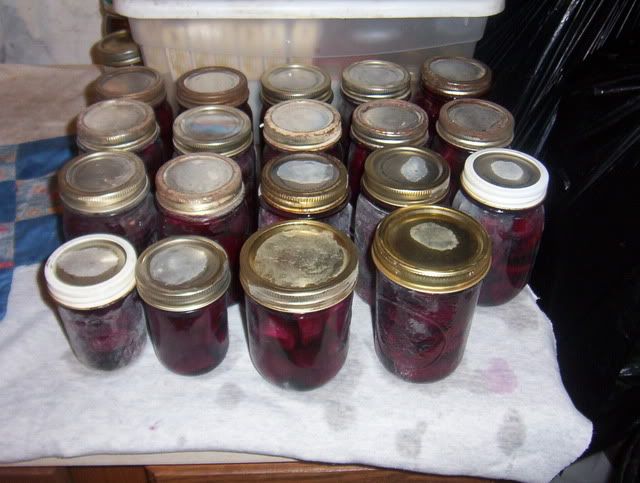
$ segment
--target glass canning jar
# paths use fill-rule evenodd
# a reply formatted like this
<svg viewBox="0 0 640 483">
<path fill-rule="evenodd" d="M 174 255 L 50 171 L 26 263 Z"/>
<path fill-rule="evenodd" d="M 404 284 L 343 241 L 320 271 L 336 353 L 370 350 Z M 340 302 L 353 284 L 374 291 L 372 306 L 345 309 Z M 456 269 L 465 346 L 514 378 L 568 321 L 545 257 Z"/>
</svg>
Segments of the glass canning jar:
<svg viewBox="0 0 640 483">
<path fill-rule="evenodd" d="M 291 219 L 313 219 L 324 222 L 349 235 L 352 214 L 346 168 L 337 158 L 323 154 L 301 153 L 278 157 L 266 164 L 262 172 L 260 188 L 260 204 L 258 220 L 258 227 L 264 227 L 280 221 Z"/>
<path fill-rule="evenodd" d="M 356 204 L 354 239 L 359 252 L 359 273 L 356 292 L 367 304 L 373 304 L 375 292 L 375 269 L 370 252 L 376 228 L 381 220 L 398 208 L 418 204 L 445 204 L 448 198 L 450 173 L 448 165 L 440 155 L 426 148 L 402 147 L 389 147 L 374 151 L 366 160 L 364 173 L 361 182 L 361 191 Z"/>
<path fill-rule="evenodd" d="M 93 234 L 79 237 L 65 243 L 55 250 L 46 262 L 44 272 L 48 290 L 56 304 L 58 313 L 71 348 L 78 360 L 89 367 L 102 370 L 113 370 L 127 365 L 140 355 L 146 341 L 145 317 L 142 305 L 135 288 L 135 272 L 136 254 L 132 245 L 122 238 L 106 234 Z"/>
<path fill-rule="evenodd" d="M 345 234 L 324 223 L 310 220 L 293 220 L 278 223 L 262 229 L 251 236 L 242 248 L 240 275 L 245 294 L 248 347 L 253 365 L 265 379 L 286 389 L 307 390 L 319 387 L 334 377 L 342 367 L 347 356 L 352 297 L 357 275 L 357 253 L 355 245 Z"/>
<path fill-rule="evenodd" d="M 136 279 L 139 294 L 144 303 L 150 338 L 157 356 L 164 366 L 175 373 L 183 375 L 196 375 L 209 372 L 221 363 L 227 352 L 229 343 L 226 299 L 225 295 L 231 280 L 227 255 L 219 244 L 203 237 L 185 236 L 166 238 L 154 244 L 140 255 L 136 268 Z"/>
<path fill-rule="evenodd" d="M 144 166 L 140 158 L 129 152 L 96 152 L 76 157 L 66 163 L 58 174 L 58 186 L 63 208 L 63 232 L 67 240 L 83 235 L 94 233 L 107 233 L 120 236 L 128 240 L 139 253 L 156 240 L 157 215 Z"/>
<path fill-rule="evenodd" d="M 374 328 L 374 345 L 380 361 L 390 372 L 410 382 L 430 382 L 443 378 L 455 370 L 463 355 L 482 281 L 491 265 L 491 243 L 486 232 L 479 223 L 469 216 L 450 208 L 417 205 L 396 210 L 381 222 L 376 232 L 371 252 L 377 271 Z"/>
<path fill-rule="evenodd" d="M 421 147 L 426 146 L 428 139 L 428 118 L 425 112 L 419 107 L 407 101 L 391 99 L 386 99 L 362 103 L 353 112 L 350 136 L 351 140 L 347 163 L 352 200 L 354 204 L 360 191 L 360 181 L 363 173 L 366 158 L 374 151 L 383 147 L 396 146 L 408 146 Z"/>
<path fill-rule="evenodd" d="M 77 124 L 77 143 L 79 150 L 85 153 L 100 151 L 125 151 L 137 154 L 143 161 L 153 190 L 156 172 L 166 159 L 159 127 L 152 109 L 149 105 L 139 101 L 130 99 L 114 99 L 98 102 L 88 107 L 79 114 Z"/>
<path fill-rule="evenodd" d="M 196 235 L 206 237 L 221 244 L 228 255 L 232 279 L 229 295 L 230 303 L 238 302 L 242 295 L 238 279 L 239 256 L 241 247 L 251 232 L 252 222 L 245 196 L 245 192 L 240 168 L 237 163 L 230 158 L 212 153 L 197 153 L 177 157 L 165 164 L 158 172 L 156 198 L 160 213 L 159 230 L 159 238 L 180 235 Z"/>
<path fill-rule="evenodd" d="M 95 59 L 98 64 L 110 67 L 114 67 L 118 68 L 143 64 L 139 47 L 133 40 L 129 31 L 123 29 L 107 34 L 99 41 L 94 46 Z"/>
<path fill-rule="evenodd" d="M 531 274 L 541 239 L 544 225 L 544 208 L 542 203 L 546 195 L 549 178 L 546 168 L 536 159 L 518 151 L 507 149 L 486 149 L 473 154 L 467 159 L 461 180 L 462 185 L 453 202 L 453 207 L 471 215 L 486 229 L 492 242 L 492 261 L 491 268 L 483 283 L 479 300 L 479 305 L 499 305 L 512 299 L 525 287 Z"/>
</svg>

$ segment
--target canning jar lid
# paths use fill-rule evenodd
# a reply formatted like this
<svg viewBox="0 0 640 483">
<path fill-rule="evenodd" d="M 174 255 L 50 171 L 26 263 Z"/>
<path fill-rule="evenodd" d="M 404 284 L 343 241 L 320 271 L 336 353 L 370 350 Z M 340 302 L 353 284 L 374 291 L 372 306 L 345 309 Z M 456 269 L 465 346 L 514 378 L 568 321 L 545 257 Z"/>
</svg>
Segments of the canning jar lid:
<svg viewBox="0 0 640 483">
<path fill-rule="evenodd" d="M 461 291 L 475 285 L 481 281 L 489 270 L 491 262 L 491 242 L 485 229 L 476 221 L 468 215 L 453 209 L 437 206 L 418 205 L 398 209 L 385 218 L 378 227 L 373 241 L 371 253 L 375 266 L 388 278 L 399 285 L 416 291 L 428 293 L 448 293 Z"/>
<path fill-rule="evenodd" d="M 173 141 L 175 150 L 183 154 L 197 152 L 212 152 L 232 157 L 241 153 L 253 144 L 253 134 L 251 122 L 247 114 L 234 107 L 223 105 L 216 106 L 201 106 L 186 110 L 175 119 L 173 127 Z"/>
<path fill-rule="evenodd" d="M 261 305 L 279 311 L 293 313 L 305 313 L 329 308 L 348 297 L 354 290 L 358 272 L 358 255 L 357 248 L 347 235 L 327 224 L 316 221 L 299 219 L 277 223 L 261 229 L 249 237 L 241 249 L 240 260 L 240 280 L 246 294 Z"/>
<path fill-rule="evenodd" d="M 492 71 L 487 65 L 475 59 L 460 57 L 452 57 L 438 56 L 427 59 L 422 66 L 421 78 L 423 87 L 440 95 L 454 98 L 463 97 L 480 97 L 490 89 L 492 81 Z"/>
<path fill-rule="evenodd" d="M 126 240 L 117 236 L 106 234 L 91 234 L 72 239 L 55 250 L 46 262 L 44 272 L 49 292 L 54 300 L 62 305 L 73 309 L 86 310 L 107 306 L 129 294 L 135 288 L 135 275 L 136 253 L 134 247 Z"/>
<path fill-rule="evenodd" d="M 280 102 L 293 99 L 314 99 L 325 102 L 330 102 L 333 98 L 333 92 L 331 88 L 331 78 L 325 70 L 312 65 L 293 64 L 272 67 L 263 73 L 260 80 L 261 84 L 261 96 L 263 101 L 269 105 L 274 105 Z"/>
<path fill-rule="evenodd" d="M 93 214 L 108 214 L 125 210 L 138 204 L 146 197 L 150 190 L 150 186 L 143 161 L 134 153 L 112 151 L 114 152 L 95 152 L 76 157 L 65 164 L 58 174 L 58 185 L 61 199 L 65 205 L 79 212 Z"/>
<path fill-rule="evenodd" d="M 347 172 L 343 163 L 334 157 L 325 154 L 299 153 L 279 157 L 270 161 L 264 166 L 261 176 L 260 192 L 263 199 L 269 204 L 280 210 L 290 213 L 299 214 L 315 214 L 329 212 L 342 206 L 349 200 L 349 193 Z"/>
<path fill-rule="evenodd" d="M 95 82 L 95 89 L 96 93 L 101 100 L 124 98 L 140 101 L 148 104 L 154 107 L 160 104 L 166 97 L 166 90 L 164 82 L 159 72 L 154 69 L 143 66 L 131 66 L 118 69 L 102 74 Z"/>
<path fill-rule="evenodd" d="M 343 96 L 351 102 L 357 104 L 376 99 L 407 99 L 411 93 L 411 80 L 409 72 L 402 66 L 392 62 L 376 60 L 364 60 L 350 65 L 343 70 L 341 89 Z"/>
<path fill-rule="evenodd" d="M 191 108 L 204 105 L 226 105 L 236 107 L 246 103 L 249 97 L 248 81 L 245 75 L 238 70 L 229 67 L 217 66 L 209 66 L 191 70 L 180 76 L 176 82 L 176 98 L 179 104 L 186 108 Z"/>
<path fill-rule="evenodd" d="M 407 101 L 392 99 L 383 99 L 362 103 L 354 110 L 351 127 L 351 136 L 355 141 L 359 142 L 372 149 L 377 149 L 387 146 L 396 146 L 400 145 L 413 146 L 424 146 L 428 139 L 428 117 L 425 111 L 418 106 Z"/>
<path fill-rule="evenodd" d="M 103 65 L 114 67 L 123 67 L 138 64 L 142 62 L 139 46 L 132 40 L 129 30 L 121 30 L 111 33 L 103 37 L 95 46 L 98 61 Z"/>
<path fill-rule="evenodd" d="M 426 148 L 406 147 L 387 147 L 375 151 L 366 158 L 364 173 L 361 182 L 363 191 L 372 199 L 390 206 L 399 207 L 415 204 L 433 204 L 442 200 L 449 192 L 450 172 L 448 164 L 440 155 Z"/>
<path fill-rule="evenodd" d="M 532 156 L 515 150 L 494 148 L 478 151 L 467 157 L 461 178 L 461 185 L 471 197 L 484 204 L 496 208 L 510 210 L 526 209 L 537 205 L 543 201 L 546 195 L 549 179 L 549 175 L 544 165 Z"/>
<path fill-rule="evenodd" d="M 138 151 L 155 141 L 160 132 L 152 107 L 142 102 L 130 99 L 113 99 L 99 102 L 88 107 L 79 114 L 77 122 L 77 143 L 82 150 L 89 151 L 118 150 L 131 151 Z"/>
<path fill-rule="evenodd" d="M 441 138 L 454 146 L 471 151 L 492 147 L 507 147 L 513 139 L 514 133 L 514 119 L 511 113 L 503 107 L 490 101 L 478 99 L 457 99 L 444 104 L 440 111 L 439 117 L 436 123 L 436 131 Z"/>
<path fill-rule="evenodd" d="M 170 212 L 190 216 L 221 216 L 229 212 L 242 203 L 245 194 L 240 167 L 235 161 L 228 157 L 212 153 L 196 153 L 179 156 L 161 166 L 156 176 L 156 199 L 159 205 Z"/>
<path fill-rule="evenodd" d="M 172 312 L 187 312 L 207 306 L 225 295 L 231 280 L 228 258 L 224 248 L 216 242 L 200 236 L 175 236 L 166 238 L 148 247 L 139 257 L 136 268 L 136 277 L 138 293 L 147 304 L 159 309 Z"/>
<path fill-rule="evenodd" d="M 300 99 L 281 102 L 271 107 L 265 114 L 263 134 L 266 142 L 277 149 L 287 151 L 319 151 L 327 149 L 339 142 L 342 134 L 341 119 L 340 115 L 336 108 L 327 103 L 315 100 Z"/>
</svg>

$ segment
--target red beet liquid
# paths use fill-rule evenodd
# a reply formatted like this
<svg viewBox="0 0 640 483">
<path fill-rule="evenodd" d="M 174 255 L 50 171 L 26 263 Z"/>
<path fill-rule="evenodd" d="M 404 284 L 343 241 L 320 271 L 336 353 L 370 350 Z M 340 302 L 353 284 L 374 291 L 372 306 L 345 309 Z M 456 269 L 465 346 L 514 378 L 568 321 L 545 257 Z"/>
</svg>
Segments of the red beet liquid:
<svg viewBox="0 0 640 483">
<path fill-rule="evenodd" d="M 453 197 L 458 190 L 460 185 L 460 178 L 467 158 L 473 152 L 460 148 L 456 147 L 446 142 L 436 135 L 433 141 L 432 149 L 443 157 L 447 162 L 451 170 L 450 185 L 450 196 Z"/>
<path fill-rule="evenodd" d="M 246 198 L 252 224 L 249 232 L 255 232 L 257 211 L 257 164 L 255 148 L 252 144 L 245 150 L 237 155 L 230 157 L 237 162 L 241 169 L 243 182 L 245 187 Z"/>
<path fill-rule="evenodd" d="M 158 170 L 169 158 L 166 156 L 162 139 L 160 135 L 155 141 L 139 151 L 135 152 L 142 160 L 145 166 L 147 174 L 153 191 L 155 188 L 155 177 Z"/>
<path fill-rule="evenodd" d="M 173 150 L 173 132 L 172 132 L 174 117 L 172 108 L 166 99 L 161 102 L 161 103 L 154 107 L 155 116 L 159 126 L 165 154 L 165 161 L 171 158 Z"/>
<path fill-rule="evenodd" d="M 265 141 L 263 151 L 262 166 L 264 166 L 271 160 L 280 156 L 291 154 L 293 154 L 296 152 L 288 151 L 282 151 L 275 148 Z M 342 143 L 338 142 L 332 146 L 325 150 L 319 151 L 314 151 L 314 153 L 319 154 L 327 154 L 333 156 L 344 163 L 345 158 Z"/>
<path fill-rule="evenodd" d="M 360 182 L 361 178 L 364 173 L 365 162 L 372 150 L 354 140 L 352 140 L 350 145 L 347 164 L 349 180 L 349 185 L 351 192 L 351 200 L 354 205 L 360 192 Z"/>
<path fill-rule="evenodd" d="M 453 99 L 453 97 L 448 97 L 440 96 L 422 87 L 418 91 L 414 103 L 423 108 L 427 113 L 429 121 L 429 138 L 433 139 L 436 134 L 436 123 L 439 117 L 440 110 L 444 104 Z"/>
<path fill-rule="evenodd" d="M 253 123 L 253 113 L 251 108 L 247 101 L 240 105 L 236 106 L 232 106 L 230 107 L 235 107 L 243 112 L 248 115 L 252 123 Z M 181 114 L 190 108 L 185 107 L 180 104 L 179 105 L 179 110 L 178 114 Z M 198 106 L 193 106 L 196 107 Z"/>
<path fill-rule="evenodd" d="M 258 213 L 258 227 L 261 228 L 282 221 L 294 219 L 313 219 L 330 225 L 350 236 L 350 227 L 352 210 L 350 204 L 346 203 L 341 207 L 336 210 L 333 210 L 327 213 L 322 213 L 311 215 L 287 213 L 276 209 L 261 199 L 260 200 L 260 207 Z"/>
<path fill-rule="evenodd" d="M 351 124 L 353 112 L 358 105 L 354 104 L 343 98 L 341 103 L 339 107 L 339 111 L 341 116 L 342 124 L 342 137 L 341 141 L 345 152 L 348 152 L 349 147 L 350 143 L 350 134 Z M 344 160 L 346 165 L 346 160 Z"/>
</svg>

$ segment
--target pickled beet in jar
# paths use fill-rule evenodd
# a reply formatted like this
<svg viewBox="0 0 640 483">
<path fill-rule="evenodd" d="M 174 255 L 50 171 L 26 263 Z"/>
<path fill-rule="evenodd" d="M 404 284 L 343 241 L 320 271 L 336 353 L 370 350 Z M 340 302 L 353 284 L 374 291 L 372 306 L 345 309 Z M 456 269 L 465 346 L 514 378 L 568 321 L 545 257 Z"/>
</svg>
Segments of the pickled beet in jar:
<svg viewBox="0 0 640 483">
<path fill-rule="evenodd" d="M 330 380 L 339 372 L 347 356 L 352 297 L 357 275 L 357 252 L 354 244 L 345 234 L 324 223 L 308 220 L 294 220 L 274 224 L 253 234 L 243 246 L 241 256 L 241 280 L 245 293 L 248 344 L 250 356 L 255 367 L 266 380 L 287 389 L 308 390 L 321 386 Z"/>
<path fill-rule="evenodd" d="M 128 240 L 139 253 L 156 240 L 157 215 L 144 165 L 139 157 L 134 154 L 126 152 L 97 152 L 76 157 L 64 165 L 58 175 L 58 183 L 63 209 L 63 227 L 64 235 L 67 240 L 83 235 L 94 233 L 107 233 L 120 236 Z"/>
<path fill-rule="evenodd" d="M 375 293 L 375 269 L 370 254 L 371 245 L 378 223 L 397 208 L 418 204 L 442 204 L 447 201 L 449 186 L 449 167 L 442 157 L 427 148 L 399 147 L 391 147 L 377 150 L 368 157 L 365 164 L 365 171 L 361 181 L 362 190 L 358 198 L 356 209 L 354 239 L 359 252 L 359 273 L 356 291 L 365 302 L 373 305 Z"/>
<path fill-rule="evenodd" d="M 44 272 L 49 293 L 57 305 L 57 310 L 70 346 L 78 360 L 88 367 L 101 370 L 113 370 L 127 365 L 139 356 L 146 341 L 145 317 L 142 305 L 135 288 L 135 272 L 136 254 L 132 245 L 122 238 L 106 234 L 95 234 L 80 237 L 63 244 L 47 259 Z"/>
<path fill-rule="evenodd" d="M 536 159 L 518 151 L 506 149 L 486 149 L 473 154 L 467 160 L 461 179 L 462 187 L 454 199 L 453 207 L 471 215 L 486 229 L 492 242 L 492 261 L 491 268 L 483 283 L 479 300 L 480 305 L 499 305 L 511 300 L 525 287 L 529 280 L 541 240 L 544 224 L 544 212 L 543 201 L 546 195 L 549 178 L 546 168 Z"/>
<path fill-rule="evenodd" d="M 180 235 L 196 235 L 206 237 L 221 244 L 228 255 L 232 278 L 229 294 L 230 302 L 238 302 L 242 295 L 238 278 L 239 256 L 241 247 L 251 232 L 252 220 L 245 198 L 245 192 L 240 168 L 236 162 L 227 157 L 211 153 L 198 153 L 176 157 L 162 167 L 158 173 L 156 198 L 160 213 L 159 238 Z"/>
<path fill-rule="evenodd" d="M 482 280 L 490 268 L 491 258 L 491 245 L 488 235 L 479 223 L 467 215 L 449 208 L 422 205 L 397 209 L 381 222 L 376 232 L 371 252 L 377 270 L 376 289 L 376 306 L 374 322 L 374 345 L 380 361 L 394 375 L 411 382 L 431 382 L 445 377 L 455 370 L 463 355 Z"/>
<path fill-rule="evenodd" d="M 227 352 L 229 343 L 226 299 L 225 295 L 231 280 L 227 255 L 219 244 L 203 237 L 187 236 L 166 238 L 148 248 L 139 258 L 136 269 L 136 277 L 139 293 L 144 303 L 150 337 L 158 358 L 169 370 L 182 375 L 196 375 L 209 372 L 221 363 Z"/>
<path fill-rule="evenodd" d="M 258 223 L 260 228 L 277 222 L 292 219 L 313 219 L 327 223 L 348 235 L 350 231 L 352 209 L 349 203 L 349 193 L 346 168 L 337 158 L 323 154 L 301 153 L 279 157 L 267 163 L 262 172 L 260 191 L 260 205 Z"/>
<path fill-rule="evenodd" d="M 96 63 L 106 66 L 120 68 L 143 64 L 139 47 L 133 40 L 129 31 L 123 29 L 107 34 L 99 41 L 94 45 L 94 49 Z"/>
</svg>

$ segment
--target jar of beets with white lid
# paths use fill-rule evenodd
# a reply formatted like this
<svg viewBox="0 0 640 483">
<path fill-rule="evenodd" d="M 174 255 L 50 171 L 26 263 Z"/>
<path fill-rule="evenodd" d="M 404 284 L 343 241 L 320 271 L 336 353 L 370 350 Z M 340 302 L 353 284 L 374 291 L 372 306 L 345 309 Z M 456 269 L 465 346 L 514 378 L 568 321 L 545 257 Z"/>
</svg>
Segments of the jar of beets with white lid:
<svg viewBox="0 0 640 483">
<path fill-rule="evenodd" d="M 196 375 L 209 372 L 221 363 L 227 352 L 229 343 L 228 332 L 226 295 L 231 279 L 227 255 L 219 244 L 204 237 L 186 236 L 166 238 L 156 243 L 143 252 L 138 260 L 136 271 L 138 292 L 144 303 L 150 338 L 158 358 L 169 370 L 182 375 Z"/>
<path fill-rule="evenodd" d="M 532 271 L 544 228 L 544 210 L 543 201 L 546 195 L 549 179 L 548 173 L 544 165 L 534 158 L 521 152 L 508 149 L 486 149 L 473 154 L 467 159 L 461 179 L 461 187 L 453 201 L 453 207 L 472 216 L 487 230 L 492 242 L 493 251 L 491 268 L 483 283 L 479 300 L 479 305 L 500 305 L 514 298 L 527 284 Z"/>
<path fill-rule="evenodd" d="M 58 186 L 63 208 L 63 232 L 67 240 L 83 235 L 94 233 L 107 233 L 123 237 L 131 243 L 138 253 L 155 241 L 157 225 L 157 213 L 144 165 L 139 157 L 130 152 L 96 152 L 76 157 L 66 163 L 58 174 Z"/>
<path fill-rule="evenodd" d="M 374 345 L 380 361 L 390 372 L 410 382 L 429 382 L 443 378 L 455 370 L 463 355 L 482 281 L 491 266 L 491 243 L 486 232 L 478 222 L 464 213 L 446 207 L 417 205 L 396 210 L 379 224 L 372 246 L 372 258 L 377 269 L 374 329 Z"/>
<path fill-rule="evenodd" d="M 361 181 L 361 190 L 356 206 L 354 239 L 359 252 L 359 273 L 356 293 L 369 304 L 374 303 L 375 279 L 375 268 L 371 259 L 370 251 L 376 228 L 380 221 L 396 209 L 407 206 L 419 204 L 447 204 L 449 189 L 449 178 L 450 174 L 448 164 L 436 153 L 426 148 L 402 147 L 389 147 L 374 151 L 366 160 L 364 174 Z"/>
<path fill-rule="evenodd" d="M 135 274 L 136 254 L 132 245 L 121 237 L 105 234 L 93 234 L 79 237 L 65 243 L 53 252 L 45 264 L 44 273 L 49 293 L 56 304 L 58 313 L 71 348 L 78 360 L 88 367 L 103 370 L 113 370 L 127 365 L 139 356 L 146 342 L 146 330 L 144 310 L 135 288 Z"/>
<path fill-rule="evenodd" d="M 248 346 L 253 365 L 265 379 L 286 389 L 307 390 L 321 386 L 334 377 L 342 367 L 347 357 L 352 298 L 357 275 L 357 250 L 352 241 L 343 233 L 324 223 L 310 220 L 294 220 L 277 223 L 262 229 L 251 236 L 242 248 L 240 277 L 245 293 Z"/>
</svg>

